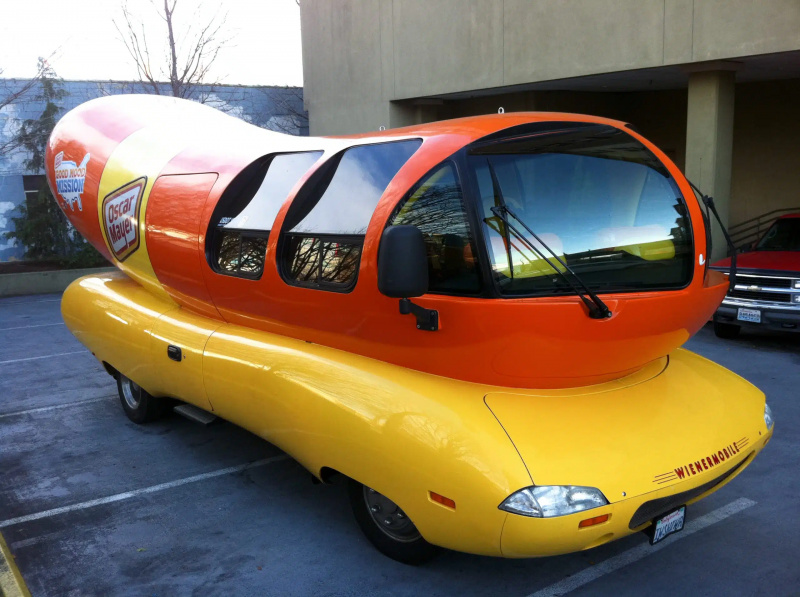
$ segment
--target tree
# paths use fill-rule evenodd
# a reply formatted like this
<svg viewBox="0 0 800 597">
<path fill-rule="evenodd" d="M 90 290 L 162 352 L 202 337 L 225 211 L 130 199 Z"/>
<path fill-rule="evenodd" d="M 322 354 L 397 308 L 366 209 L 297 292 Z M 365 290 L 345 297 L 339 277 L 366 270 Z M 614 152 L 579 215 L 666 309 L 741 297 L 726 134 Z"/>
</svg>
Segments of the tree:
<svg viewBox="0 0 800 597">
<path fill-rule="evenodd" d="M 97 265 L 103 262 L 102 257 L 76 233 L 53 197 L 43 176 L 35 196 L 20 204 L 17 209 L 20 215 L 11 219 L 14 224 L 14 230 L 4 234 L 8 238 L 14 239 L 26 248 L 25 257 L 29 259 L 55 261 L 70 266 L 86 266 Z M 25 151 L 28 156 L 24 163 L 26 171 L 39 173 L 45 169 L 45 151 L 49 137 L 57 121 L 61 109 L 58 103 L 67 95 L 61 80 L 45 60 L 39 58 L 39 92 L 32 96 L 32 100 L 43 103 L 44 108 L 39 118 L 22 120 L 14 139 L 15 147 Z"/>
<path fill-rule="evenodd" d="M 218 13 L 198 29 L 191 25 L 183 31 L 176 31 L 175 13 L 179 0 L 163 0 L 163 9 L 157 7 L 155 2 L 161 0 L 151 0 L 159 15 L 166 25 L 167 43 L 166 64 L 154 63 L 144 24 L 129 9 L 126 1 L 122 7 L 122 22 L 113 21 L 136 67 L 140 83 L 151 93 L 160 95 L 165 94 L 186 99 L 203 99 L 196 97 L 197 87 L 201 85 L 213 85 L 218 81 L 208 81 L 209 72 L 220 51 L 227 44 L 227 39 L 222 38 L 226 19 Z"/>
<path fill-rule="evenodd" d="M 28 101 L 49 67 L 47 60 L 39 58 L 36 72 L 33 78 L 27 80 L 7 79 L 2 78 L 4 70 L 0 67 L 0 113 L 12 106 L 21 104 Z M 20 147 L 21 139 L 15 130 L 14 134 L 6 135 L 0 142 L 0 156 L 12 153 Z"/>
<path fill-rule="evenodd" d="M 267 87 L 262 90 L 275 108 L 277 115 L 265 126 L 273 131 L 294 135 L 301 134 L 309 129 L 309 120 L 308 115 L 303 106 L 303 89 L 295 87 Z"/>
</svg>

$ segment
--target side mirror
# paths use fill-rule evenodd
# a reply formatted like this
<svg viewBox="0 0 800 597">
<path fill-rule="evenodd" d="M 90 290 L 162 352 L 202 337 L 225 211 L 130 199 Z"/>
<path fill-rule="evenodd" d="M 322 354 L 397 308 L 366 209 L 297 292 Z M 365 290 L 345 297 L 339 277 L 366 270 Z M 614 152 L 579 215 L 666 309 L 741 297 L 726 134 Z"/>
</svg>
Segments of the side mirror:
<svg viewBox="0 0 800 597">
<path fill-rule="evenodd" d="M 429 284 L 427 254 L 423 234 L 417 227 L 406 225 L 400 225 L 387 227 L 382 236 L 378 256 L 378 287 L 380 292 L 388 297 L 400 299 L 399 307 L 401 314 L 413 314 L 416 318 L 416 329 L 428 331 L 437 331 L 439 326 L 438 311 L 427 309 L 413 303 L 409 298 L 421 296 L 427 293 Z"/>
<path fill-rule="evenodd" d="M 426 249 L 422 233 L 417 227 L 406 225 L 387 227 L 382 235 L 378 258 L 378 288 L 381 293 L 392 298 L 408 298 L 422 296 L 428 291 L 428 269 Z"/>
</svg>

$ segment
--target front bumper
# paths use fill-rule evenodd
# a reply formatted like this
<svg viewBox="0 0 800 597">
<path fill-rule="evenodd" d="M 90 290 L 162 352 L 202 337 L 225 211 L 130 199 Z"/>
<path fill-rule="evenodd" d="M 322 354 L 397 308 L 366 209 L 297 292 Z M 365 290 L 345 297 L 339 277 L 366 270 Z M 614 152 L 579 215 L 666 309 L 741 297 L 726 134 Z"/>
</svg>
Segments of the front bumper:
<svg viewBox="0 0 800 597">
<path fill-rule="evenodd" d="M 728 297 L 723 302 L 717 310 L 712 319 L 716 322 L 741 326 L 787 332 L 800 332 L 800 307 L 795 307 L 791 305 L 778 305 L 756 301 L 738 300 Z M 761 311 L 761 323 L 756 323 L 738 320 L 738 308 L 755 309 Z"/>
<path fill-rule="evenodd" d="M 695 503 L 721 488 L 744 470 L 769 441 L 774 431 L 774 427 L 754 441 L 753 449 L 734 462 L 720 473 L 693 477 L 665 488 L 616 502 L 603 507 L 565 516 L 550 518 L 534 518 L 513 514 L 508 514 L 501 536 L 501 549 L 503 557 L 520 558 L 556 555 L 590 549 L 643 530 L 650 526 L 651 520 L 678 506 Z M 579 528 L 580 521 L 610 513 L 609 521 L 585 528 Z M 637 524 L 644 517 L 645 523 Z M 647 518 L 652 511 L 652 518 Z"/>
</svg>

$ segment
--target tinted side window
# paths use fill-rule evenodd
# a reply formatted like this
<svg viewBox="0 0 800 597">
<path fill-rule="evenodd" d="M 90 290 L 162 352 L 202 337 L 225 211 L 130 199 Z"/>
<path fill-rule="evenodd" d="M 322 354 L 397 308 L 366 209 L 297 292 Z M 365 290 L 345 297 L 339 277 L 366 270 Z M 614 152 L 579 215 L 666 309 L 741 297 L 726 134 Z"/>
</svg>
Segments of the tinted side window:
<svg viewBox="0 0 800 597">
<path fill-rule="evenodd" d="M 281 206 L 295 184 L 311 167 L 322 155 L 321 151 L 277 155 L 270 162 L 261 184 L 247 205 L 236 215 L 220 225 L 227 229 L 270 230 Z"/>
<path fill-rule="evenodd" d="M 305 201 L 304 209 L 293 220 L 298 222 L 289 229 L 293 233 L 314 234 L 364 235 L 376 206 L 386 188 L 396 174 L 421 144 L 420 140 L 411 140 L 353 147 L 344 152 L 333 175 L 325 188 L 316 189 L 316 193 Z"/>
<path fill-rule="evenodd" d="M 232 182 L 221 199 L 212 219 L 210 262 L 213 268 L 220 273 L 251 278 L 260 278 L 265 263 L 267 241 L 277 213 L 294 185 L 322 155 L 322 151 L 313 151 L 269 156 L 250 165 Z"/>
<path fill-rule="evenodd" d="M 216 265 L 221 272 L 246 277 L 259 278 L 263 272 L 267 241 L 267 237 L 232 231 L 226 231 L 215 236 L 215 252 Z"/>
<path fill-rule="evenodd" d="M 303 195 L 299 193 L 286 219 L 281 261 L 284 278 L 291 284 L 342 292 L 350 291 L 356 282 L 364 238 L 370 219 L 384 191 L 396 174 L 421 144 L 421 140 L 411 140 L 353 147 L 347 150 L 338 158 L 332 158 L 327 171 L 321 174 L 316 183 L 309 181 L 309 185 L 316 185 Z"/>
<path fill-rule="evenodd" d="M 425 239 L 428 256 L 430 291 L 463 294 L 474 294 L 480 291 L 481 285 L 473 239 L 464 206 L 461 189 L 458 183 L 455 170 L 451 164 L 445 164 L 428 176 L 422 182 L 401 205 L 396 213 L 390 220 L 390 225 L 413 225 L 421 230 Z"/>
</svg>

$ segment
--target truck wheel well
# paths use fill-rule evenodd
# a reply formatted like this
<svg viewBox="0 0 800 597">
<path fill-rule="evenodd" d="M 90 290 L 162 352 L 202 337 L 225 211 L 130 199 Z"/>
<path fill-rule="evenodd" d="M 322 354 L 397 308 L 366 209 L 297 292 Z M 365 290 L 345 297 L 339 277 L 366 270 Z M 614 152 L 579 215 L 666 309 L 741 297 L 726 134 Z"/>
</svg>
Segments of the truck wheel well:
<svg viewBox="0 0 800 597">
<path fill-rule="evenodd" d="M 114 368 L 108 363 L 102 360 L 102 364 L 107 373 L 116 379 L 119 375 L 118 371 Z"/>
<path fill-rule="evenodd" d="M 344 476 L 340 472 L 332 468 L 328 467 L 322 467 L 320 470 L 319 477 L 324 484 L 330 484 L 334 482 L 338 476 Z"/>
</svg>

